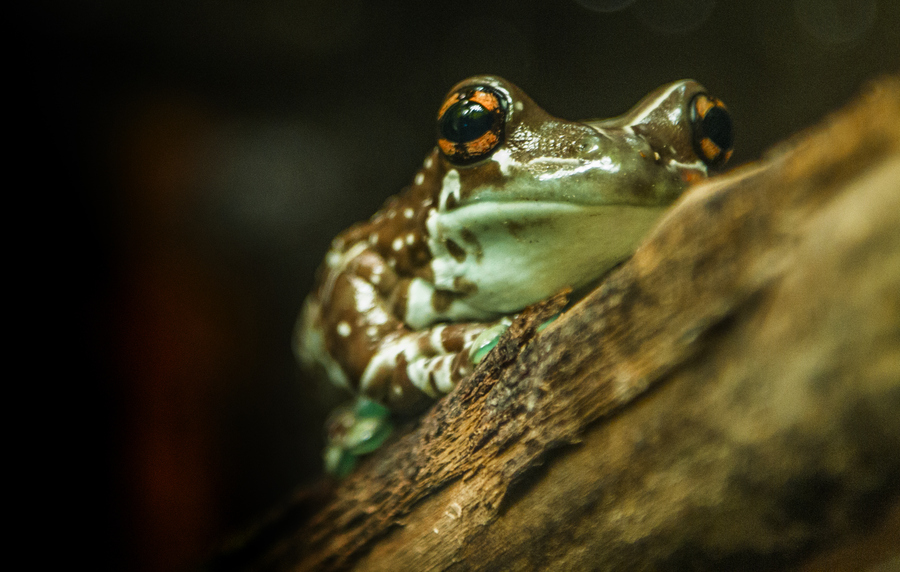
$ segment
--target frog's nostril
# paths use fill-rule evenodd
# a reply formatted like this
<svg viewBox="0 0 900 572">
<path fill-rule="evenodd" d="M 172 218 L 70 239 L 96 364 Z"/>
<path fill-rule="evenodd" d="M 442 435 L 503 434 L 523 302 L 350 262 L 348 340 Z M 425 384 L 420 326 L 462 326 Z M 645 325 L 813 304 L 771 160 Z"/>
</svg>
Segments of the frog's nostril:
<svg viewBox="0 0 900 572">
<path fill-rule="evenodd" d="M 600 139 L 595 135 L 585 135 L 576 143 L 576 148 L 579 153 L 588 154 L 596 153 L 600 147 Z"/>
</svg>

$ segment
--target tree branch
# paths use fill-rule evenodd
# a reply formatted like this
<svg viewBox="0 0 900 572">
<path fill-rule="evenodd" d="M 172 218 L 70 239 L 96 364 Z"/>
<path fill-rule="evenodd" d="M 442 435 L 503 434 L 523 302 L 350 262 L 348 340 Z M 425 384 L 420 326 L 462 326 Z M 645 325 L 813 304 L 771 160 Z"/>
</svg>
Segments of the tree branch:
<svg viewBox="0 0 900 572">
<path fill-rule="evenodd" d="M 795 569 L 825 557 L 840 570 L 841 547 L 861 547 L 877 563 L 899 552 L 890 542 L 900 531 L 900 83 L 891 77 L 874 86 L 860 101 L 819 126 L 774 149 L 765 159 L 696 186 L 674 207 L 631 259 L 611 274 L 598 289 L 537 335 L 535 327 L 564 305 L 561 295 L 524 313 L 474 375 L 332 491 L 313 517 L 288 526 L 257 551 L 249 570 L 500 570 Z M 850 553 L 849 562 L 858 567 L 861 556 Z"/>
</svg>

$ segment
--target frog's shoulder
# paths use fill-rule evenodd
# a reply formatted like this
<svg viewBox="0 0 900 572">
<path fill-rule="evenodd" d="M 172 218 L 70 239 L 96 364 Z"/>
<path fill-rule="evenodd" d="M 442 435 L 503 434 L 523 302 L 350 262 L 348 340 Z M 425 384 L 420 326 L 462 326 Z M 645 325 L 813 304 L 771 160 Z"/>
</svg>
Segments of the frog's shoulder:
<svg viewBox="0 0 900 572">
<path fill-rule="evenodd" d="M 333 248 L 345 253 L 355 246 L 362 245 L 383 258 L 385 263 L 401 275 L 415 275 L 416 271 L 430 262 L 431 257 L 427 244 L 427 219 L 435 208 L 440 192 L 441 174 L 436 150 L 430 154 L 410 184 L 399 193 L 388 198 L 379 210 L 367 220 L 353 225 L 338 235 L 333 244 Z"/>
</svg>

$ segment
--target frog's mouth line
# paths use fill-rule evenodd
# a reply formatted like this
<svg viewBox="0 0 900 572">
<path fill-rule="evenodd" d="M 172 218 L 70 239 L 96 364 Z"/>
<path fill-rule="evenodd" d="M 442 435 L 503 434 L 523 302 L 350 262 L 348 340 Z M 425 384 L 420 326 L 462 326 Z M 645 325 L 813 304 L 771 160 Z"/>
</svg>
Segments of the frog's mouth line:
<svg viewBox="0 0 900 572">
<path fill-rule="evenodd" d="M 457 170 L 449 170 L 442 183 L 440 205 L 448 204 L 447 197 L 453 196 L 453 209 L 481 203 L 493 203 L 528 202 L 552 204 L 556 203 L 590 207 L 625 205 L 650 207 L 671 204 L 684 192 L 687 183 L 703 178 L 707 174 L 704 165 L 677 164 L 635 154 L 629 157 L 630 164 L 609 154 L 588 158 L 537 157 L 523 163 L 517 162 L 499 152 L 495 159 L 507 179 L 501 184 L 490 182 L 472 183 L 462 180 Z M 686 179 L 684 174 L 689 171 L 693 175 Z"/>
<path fill-rule="evenodd" d="M 534 186 L 541 189 L 541 194 L 535 193 L 535 198 L 523 198 L 519 196 L 511 196 L 503 191 L 481 188 L 476 196 L 468 196 L 463 204 L 455 206 L 451 211 L 443 210 L 441 215 L 450 215 L 468 208 L 496 208 L 513 209 L 510 216 L 516 216 L 515 205 L 532 205 L 552 211 L 559 210 L 566 213 L 570 209 L 597 209 L 621 207 L 630 207 L 648 209 L 666 208 L 675 202 L 688 188 L 680 179 L 673 179 L 673 183 L 677 181 L 677 185 L 658 185 L 654 188 L 649 188 L 645 194 L 639 195 L 634 194 L 611 197 L 604 192 L 603 185 L 594 185 L 591 193 L 570 191 L 572 185 L 560 184 L 559 179 L 550 179 Z M 529 216 L 529 206 L 523 206 L 523 216 Z M 490 217 L 490 211 L 484 213 L 488 220 Z"/>
</svg>

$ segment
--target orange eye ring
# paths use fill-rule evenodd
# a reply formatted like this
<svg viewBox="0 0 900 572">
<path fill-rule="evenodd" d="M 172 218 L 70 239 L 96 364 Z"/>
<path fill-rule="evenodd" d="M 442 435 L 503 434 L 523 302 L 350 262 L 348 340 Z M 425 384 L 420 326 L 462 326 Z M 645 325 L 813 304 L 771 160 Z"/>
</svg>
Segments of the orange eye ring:
<svg viewBox="0 0 900 572">
<path fill-rule="evenodd" d="M 504 141 L 504 129 L 509 106 L 508 96 L 490 86 L 477 85 L 465 87 L 449 95 L 439 110 L 437 121 L 438 133 L 437 139 L 438 147 L 450 162 L 459 165 L 469 164 L 485 159 Z"/>
<path fill-rule="evenodd" d="M 693 147 L 698 157 L 710 168 L 717 168 L 725 164 L 732 155 L 734 138 L 731 116 L 723 102 L 704 93 L 700 93 L 693 97 L 690 106 L 690 115 L 693 132 Z"/>
</svg>

